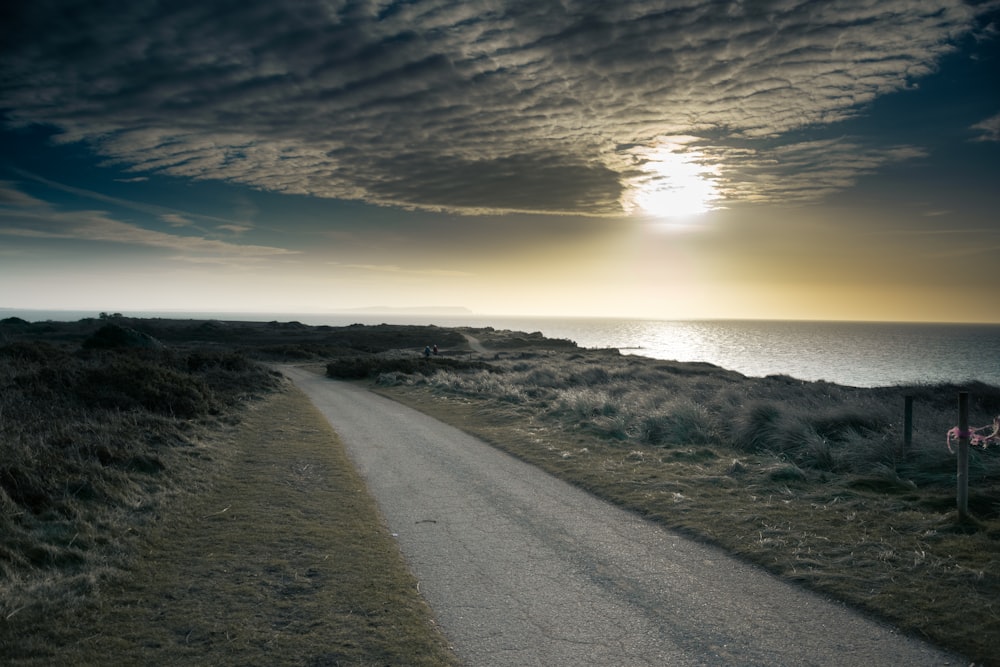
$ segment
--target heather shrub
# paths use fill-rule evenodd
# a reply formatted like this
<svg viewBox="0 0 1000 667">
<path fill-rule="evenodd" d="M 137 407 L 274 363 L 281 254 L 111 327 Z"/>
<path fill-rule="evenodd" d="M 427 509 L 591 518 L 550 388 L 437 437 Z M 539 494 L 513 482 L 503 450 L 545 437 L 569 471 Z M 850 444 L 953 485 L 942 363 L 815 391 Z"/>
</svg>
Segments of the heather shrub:
<svg viewBox="0 0 1000 667">
<path fill-rule="evenodd" d="M 272 390 L 280 384 L 277 374 L 231 353 L 198 352 L 186 355 L 164 350 L 130 349 L 73 351 L 72 347 L 39 342 L 17 341 L 0 346 L 0 536 L 0 579 L 18 582 L 18 590 L 38 590 L 44 580 L 47 587 L 72 587 L 77 572 L 86 567 L 94 584 L 95 572 L 110 568 L 129 551 L 123 546 L 134 533 L 135 526 L 155 516 L 155 509 L 176 485 L 199 448 L 194 438 L 198 423 L 204 423 L 253 396 Z M 0 614 L 11 613 L 4 596 L 0 595 Z"/>
<path fill-rule="evenodd" d="M 157 364 L 130 356 L 124 357 L 113 356 L 81 373 L 74 389 L 77 398 L 85 407 L 127 411 L 143 409 L 154 413 L 175 416 L 186 419 L 217 412 L 219 408 L 203 378 L 168 365 Z"/>
<path fill-rule="evenodd" d="M 142 349 L 163 349 L 163 344 L 151 336 L 133 329 L 115 324 L 105 324 L 82 343 L 84 349 L 121 349 L 125 348 Z"/>
</svg>

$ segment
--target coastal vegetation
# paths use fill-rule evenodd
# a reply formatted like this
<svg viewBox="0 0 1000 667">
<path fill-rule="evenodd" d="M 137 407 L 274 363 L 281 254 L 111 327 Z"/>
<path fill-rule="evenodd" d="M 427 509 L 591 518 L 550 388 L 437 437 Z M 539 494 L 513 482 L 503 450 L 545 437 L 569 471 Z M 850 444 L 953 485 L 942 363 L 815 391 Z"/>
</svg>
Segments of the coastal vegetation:
<svg viewBox="0 0 1000 667">
<path fill-rule="evenodd" d="M 309 403 L 258 359 L 286 359 L 348 349 L 359 352 L 412 341 L 398 329 L 376 328 L 360 338 L 356 327 L 335 335 L 293 325 L 130 320 L 119 316 L 71 323 L 30 323 L 12 318 L 0 322 L 0 654 L 5 665 L 204 664 L 455 664 L 376 510 L 330 427 Z M 219 333 L 240 328 L 238 337 Z"/>
<path fill-rule="evenodd" d="M 662 524 L 717 545 L 778 574 L 853 605 L 984 664 L 1000 664 L 1000 454 L 1000 447 L 973 448 L 970 455 L 970 520 L 960 521 L 956 509 L 956 461 L 945 436 L 957 421 L 958 391 L 970 392 L 972 424 L 989 423 L 1000 411 L 1000 388 L 983 384 L 893 387 L 865 389 L 777 376 L 753 379 L 709 364 L 662 361 L 623 355 L 613 350 L 570 350 L 539 348 L 489 354 L 489 368 L 439 369 L 432 373 L 380 372 L 374 359 L 371 372 L 379 391 L 452 424 L 594 493 Z M 904 446 L 904 397 L 914 400 L 914 425 L 910 446 Z"/>
<path fill-rule="evenodd" d="M 601 497 L 882 618 L 988 666 L 1000 661 L 1000 447 L 972 448 L 969 479 L 971 520 L 959 522 L 955 508 L 955 455 L 948 450 L 945 434 L 956 425 L 957 391 L 969 391 L 972 426 L 987 424 L 1000 412 L 1000 388 L 980 384 L 862 389 L 778 376 L 751 378 L 708 364 L 652 360 L 521 332 L 398 326 L 311 327 L 297 323 L 131 319 L 117 314 L 71 323 L 0 320 L 0 652 L 13 664 L 100 664 L 115 655 L 127 662 L 210 661 L 220 664 L 256 664 L 278 651 L 307 664 L 454 664 L 392 542 L 330 427 L 266 362 L 294 363 L 365 385 L 468 431 Z M 915 401 L 912 441 L 904 448 L 903 397 Z M 439 345 L 440 355 L 422 355 L 429 344 Z"/>
</svg>

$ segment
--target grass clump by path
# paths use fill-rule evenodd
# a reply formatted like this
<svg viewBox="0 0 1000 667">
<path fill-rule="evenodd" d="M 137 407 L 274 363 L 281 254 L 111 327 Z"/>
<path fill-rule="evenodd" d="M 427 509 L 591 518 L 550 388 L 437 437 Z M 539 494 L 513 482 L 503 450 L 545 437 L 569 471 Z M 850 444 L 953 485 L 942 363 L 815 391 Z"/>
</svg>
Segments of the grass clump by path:
<svg viewBox="0 0 1000 667">
<path fill-rule="evenodd" d="M 586 489 L 660 523 L 721 546 L 780 575 L 850 603 L 984 665 L 1000 665 L 1000 448 L 973 450 L 970 463 L 970 509 L 976 520 L 959 525 L 955 508 L 955 458 L 945 446 L 945 433 L 957 422 L 957 386 L 860 389 L 784 377 L 750 378 L 706 364 L 688 364 L 622 356 L 613 351 L 546 351 L 490 361 L 491 370 L 442 371 L 430 376 L 381 375 L 378 391 L 435 416 Z M 989 423 L 1000 410 L 1000 388 L 977 384 L 970 386 L 973 426 Z M 902 451 L 903 396 L 915 395 L 915 431 L 911 449 Z"/>
</svg>

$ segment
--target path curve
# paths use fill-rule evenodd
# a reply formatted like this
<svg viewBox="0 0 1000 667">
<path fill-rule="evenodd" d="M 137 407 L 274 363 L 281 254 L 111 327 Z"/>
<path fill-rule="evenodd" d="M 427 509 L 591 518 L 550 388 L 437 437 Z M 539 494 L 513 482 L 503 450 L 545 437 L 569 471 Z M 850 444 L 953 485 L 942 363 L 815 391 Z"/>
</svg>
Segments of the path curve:
<svg viewBox="0 0 1000 667">
<path fill-rule="evenodd" d="M 963 661 L 729 557 L 722 551 L 691 541 L 597 499 L 454 428 L 353 384 L 334 381 L 298 368 L 282 369 L 308 396 L 338 432 L 379 506 L 443 631 L 464 663 L 472 667 L 667 665 L 753 666 L 962 665 Z"/>
<path fill-rule="evenodd" d="M 460 332 L 467 342 L 472 351 L 482 355 L 486 355 L 490 353 L 481 343 L 478 338 L 464 332 Z"/>
</svg>

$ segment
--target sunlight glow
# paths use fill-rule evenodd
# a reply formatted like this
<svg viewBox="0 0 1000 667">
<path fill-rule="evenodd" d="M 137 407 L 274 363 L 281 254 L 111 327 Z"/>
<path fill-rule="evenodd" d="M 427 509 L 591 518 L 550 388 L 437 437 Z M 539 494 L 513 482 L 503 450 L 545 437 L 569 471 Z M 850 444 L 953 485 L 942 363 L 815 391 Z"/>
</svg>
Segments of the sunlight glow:
<svg viewBox="0 0 1000 667">
<path fill-rule="evenodd" d="M 721 197 L 715 182 L 715 171 L 702 163 L 703 157 L 699 152 L 685 149 L 683 144 L 668 142 L 656 146 L 632 151 L 633 160 L 640 173 L 626 182 L 627 190 L 623 204 L 627 214 L 642 214 L 661 219 L 687 217 L 704 213 L 717 207 L 712 204 Z"/>
</svg>

